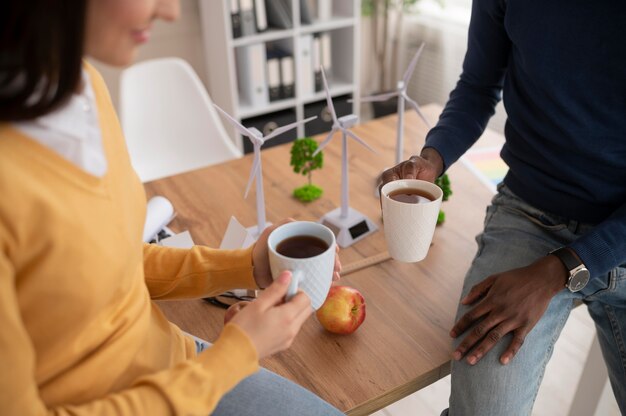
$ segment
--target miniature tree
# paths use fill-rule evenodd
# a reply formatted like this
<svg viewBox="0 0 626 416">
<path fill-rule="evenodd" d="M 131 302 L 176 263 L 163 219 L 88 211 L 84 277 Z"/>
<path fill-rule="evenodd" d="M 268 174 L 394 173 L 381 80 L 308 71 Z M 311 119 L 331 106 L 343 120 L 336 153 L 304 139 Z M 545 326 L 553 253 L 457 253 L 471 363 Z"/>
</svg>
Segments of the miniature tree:
<svg viewBox="0 0 626 416">
<path fill-rule="evenodd" d="M 303 202 L 309 202 L 318 199 L 323 193 L 322 189 L 312 184 L 312 171 L 322 168 L 323 164 L 323 155 L 320 151 L 314 158 L 313 154 L 317 150 L 318 146 L 317 142 L 310 137 L 294 140 L 291 150 L 291 159 L 290 164 L 293 168 L 294 172 L 308 176 L 308 184 L 298 188 L 293 191 L 293 196 Z"/>
<path fill-rule="evenodd" d="M 450 195 L 452 195 L 452 191 L 450 185 L 450 181 L 448 175 L 444 174 L 435 180 L 435 184 L 441 188 L 443 192 L 442 202 L 447 201 Z M 440 210 L 437 221 L 437 225 L 442 224 L 445 220 L 445 212 L 442 210 Z"/>
</svg>

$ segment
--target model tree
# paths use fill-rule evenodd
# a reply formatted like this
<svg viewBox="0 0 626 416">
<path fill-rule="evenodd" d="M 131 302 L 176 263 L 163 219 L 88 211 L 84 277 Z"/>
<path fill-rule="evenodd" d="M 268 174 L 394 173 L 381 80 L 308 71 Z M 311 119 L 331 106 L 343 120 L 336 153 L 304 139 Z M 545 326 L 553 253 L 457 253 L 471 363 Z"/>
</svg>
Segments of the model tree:
<svg viewBox="0 0 626 416">
<path fill-rule="evenodd" d="M 293 196 L 303 202 L 309 202 L 318 199 L 323 193 L 322 189 L 312 184 L 312 171 L 322 168 L 323 164 L 323 155 L 321 151 L 317 155 L 313 156 L 318 147 L 317 142 L 310 137 L 294 140 L 291 150 L 291 159 L 290 164 L 293 168 L 294 172 L 299 174 L 306 175 L 308 179 L 308 184 L 298 188 L 293 191 Z"/>
<path fill-rule="evenodd" d="M 452 191 L 450 185 L 450 181 L 448 175 L 444 174 L 435 180 L 435 184 L 441 188 L 443 192 L 442 202 L 447 201 L 450 195 L 452 195 Z M 442 210 L 440 210 L 437 221 L 437 225 L 442 224 L 445 220 L 445 212 Z"/>
</svg>

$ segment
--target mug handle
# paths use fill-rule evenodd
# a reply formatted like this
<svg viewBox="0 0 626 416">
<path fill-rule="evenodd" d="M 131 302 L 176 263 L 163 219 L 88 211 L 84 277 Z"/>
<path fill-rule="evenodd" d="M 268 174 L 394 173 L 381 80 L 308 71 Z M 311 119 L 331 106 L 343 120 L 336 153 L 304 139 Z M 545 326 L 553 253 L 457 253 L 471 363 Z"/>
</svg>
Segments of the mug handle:
<svg viewBox="0 0 626 416">
<path fill-rule="evenodd" d="M 299 271 L 292 271 L 292 278 L 288 287 L 286 297 L 286 301 L 290 301 L 297 293 L 299 285 L 300 279 L 301 281 L 301 272 Z"/>
</svg>

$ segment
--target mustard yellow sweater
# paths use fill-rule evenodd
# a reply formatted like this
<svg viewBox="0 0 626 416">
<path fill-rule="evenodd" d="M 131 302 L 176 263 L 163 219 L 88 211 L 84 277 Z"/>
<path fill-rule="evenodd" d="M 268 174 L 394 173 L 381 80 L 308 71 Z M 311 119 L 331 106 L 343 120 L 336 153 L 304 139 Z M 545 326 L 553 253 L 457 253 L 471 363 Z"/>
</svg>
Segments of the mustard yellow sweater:
<svg viewBox="0 0 626 416">
<path fill-rule="evenodd" d="M 258 354 L 249 339 L 236 325 L 228 324 L 210 349 L 196 356 L 194 343 L 166 319 L 151 299 L 195 298 L 219 293 L 232 288 L 256 288 L 252 274 L 251 250 L 222 251 L 198 246 L 190 250 L 174 249 L 142 244 L 142 233 L 146 205 L 143 187 L 131 167 L 124 140 L 104 83 L 96 71 L 87 64 L 95 93 L 108 168 L 105 177 L 96 178 L 7 125 L 0 125 L 0 414 L 24 416 L 35 415 L 208 415 L 223 395 L 241 380 L 258 369 Z"/>
</svg>

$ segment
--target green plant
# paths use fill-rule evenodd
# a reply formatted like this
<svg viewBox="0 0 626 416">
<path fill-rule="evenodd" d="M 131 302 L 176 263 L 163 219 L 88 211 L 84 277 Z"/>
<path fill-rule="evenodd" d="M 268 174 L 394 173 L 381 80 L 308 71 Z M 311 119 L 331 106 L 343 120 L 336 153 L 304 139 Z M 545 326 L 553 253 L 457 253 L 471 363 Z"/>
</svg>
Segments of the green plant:
<svg viewBox="0 0 626 416">
<path fill-rule="evenodd" d="M 447 201 L 452 194 L 451 186 L 450 184 L 450 180 L 447 174 L 443 174 L 443 175 L 436 179 L 435 184 L 441 188 L 443 192 L 442 202 Z M 445 214 L 442 209 L 440 210 L 437 221 L 437 225 L 442 224 L 445 220 Z"/>
<path fill-rule="evenodd" d="M 299 174 L 306 175 L 308 180 L 308 184 L 298 188 L 293 191 L 293 196 L 303 202 L 309 202 L 319 198 L 323 194 L 323 190 L 312 183 L 312 171 L 323 168 L 323 153 L 320 152 L 313 156 L 318 147 L 317 142 L 311 138 L 305 137 L 294 141 L 291 148 L 291 157 L 290 164 L 293 168 L 294 172 Z"/>
</svg>

